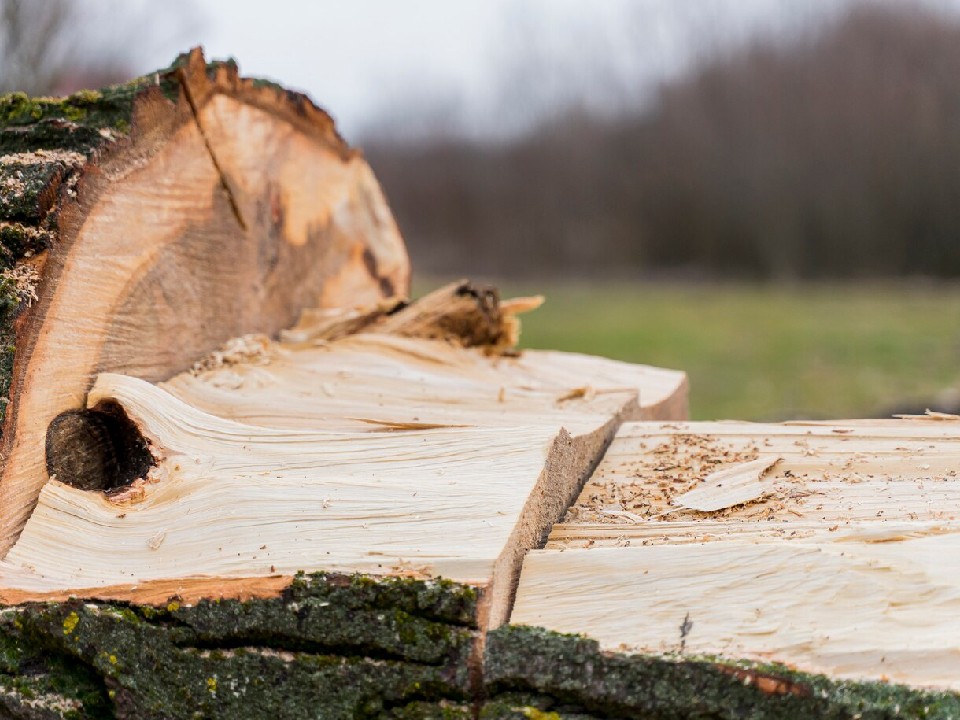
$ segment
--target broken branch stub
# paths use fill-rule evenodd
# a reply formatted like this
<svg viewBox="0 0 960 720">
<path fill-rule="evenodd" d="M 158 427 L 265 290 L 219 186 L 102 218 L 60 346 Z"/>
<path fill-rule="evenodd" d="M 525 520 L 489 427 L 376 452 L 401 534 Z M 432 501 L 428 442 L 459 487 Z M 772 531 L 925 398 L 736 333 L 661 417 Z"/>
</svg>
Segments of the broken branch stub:
<svg viewBox="0 0 960 720">
<path fill-rule="evenodd" d="M 117 489 L 145 476 L 154 462 L 146 441 L 118 403 L 105 402 L 92 409 L 66 411 L 55 418 L 48 427 L 46 438 L 46 456 L 47 470 L 49 477 L 82 490 L 108 491 Z"/>
</svg>

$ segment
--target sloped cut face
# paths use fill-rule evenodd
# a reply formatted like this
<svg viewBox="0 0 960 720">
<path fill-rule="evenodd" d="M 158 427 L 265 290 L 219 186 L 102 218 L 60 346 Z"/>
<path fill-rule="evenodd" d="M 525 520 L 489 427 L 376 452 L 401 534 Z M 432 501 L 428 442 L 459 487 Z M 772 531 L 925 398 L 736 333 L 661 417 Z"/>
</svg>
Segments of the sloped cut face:
<svg viewBox="0 0 960 720">
<path fill-rule="evenodd" d="M 306 307 L 352 307 L 407 293 L 409 271 L 405 248 L 377 184 L 365 162 L 339 139 L 329 118 L 302 96 L 239 78 L 232 64 L 207 65 L 197 52 L 161 75 L 164 91 L 148 83 L 133 95 L 123 132 L 99 130 L 100 146 L 59 169 L 44 206 L 53 237 L 48 249 L 23 260 L 32 273 L 31 294 L 15 322 L 15 354 L 2 448 L 5 460 L 0 477 L 0 550 L 6 551 L 18 536 L 49 476 L 44 447 L 48 427 L 60 414 L 82 410 L 98 373 L 113 372 L 154 382 L 170 378 L 230 338 L 252 332 L 274 335 L 293 324 Z M 47 137 L 46 119 L 17 131 Z"/>
<path fill-rule="evenodd" d="M 447 578 L 489 589 L 481 610 L 485 623 L 498 624 L 505 619 L 521 556 L 539 543 L 573 498 L 623 418 L 649 417 L 682 403 L 683 374 L 576 355 L 528 352 L 518 357 L 493 356 L 444 341 L 361 333 L 338 340 L 273 342 L 253 337 L 198 364 L 198 368 L 158 384 L 116 373 L 101 374 L 86 401 L 90 409 L 119 408 L 146 441 L 154 463 L 145 478 L 107 492 L 85 489 L 67 478 L 48 481 L 21 537 L 0 566 L 0 584 L 22 597 L 113 586 L 143 586 L 179 577 L 186 592 L 212 592 L 220 578 L 260 578 L 273 588 L 271 577 L 313 570 Z M 595 378 L 588 392 L 581 383 L 585 377 Z"/>
</svg>

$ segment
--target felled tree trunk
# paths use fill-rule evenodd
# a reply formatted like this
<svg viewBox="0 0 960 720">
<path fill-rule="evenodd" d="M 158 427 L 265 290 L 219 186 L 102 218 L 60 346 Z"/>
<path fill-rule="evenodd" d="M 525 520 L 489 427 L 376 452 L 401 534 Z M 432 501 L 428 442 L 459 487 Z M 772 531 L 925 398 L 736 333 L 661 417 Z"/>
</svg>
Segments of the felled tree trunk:
<svg viewBox="0 0 960 720">
<path fill-rule="evenodd" d="M 168 69 L 123 86 L 57 100 L 3 98 L 1 226 L 4 254 L 5 409 L 0 486 L 2 689 L 2 707 L 13 717 L 339 717 L 470 713 L 482 690 L 483 629 L 506 620 L 523 552 L 537 544 L 577 491 L 622 418 L 673 417 L 685 408 L 683 375 L 572 356 L 503 354 L 517 342 L 515 313 L 536 300 L 500 304 L 495 294 L 460 282 L 405 309 L 409 270 L 402 241 L 375 181 L 361 157 L 339 140 L 328 117 L 306 99 L 270 84 L 241 79 L 231 63 L 206 64 L 197 50 Z"/>
<path fill-rule="evenodd" d="M 709 614 L 712 597 L 734 597 L 705 544 L 725 532 L 731 574 L 750 562 L 753 546 L 717 520 L 775 496 L 763 479 L 779 460 L 749 457 L 718 475 L 700 471 L 729 460 L 688 453 L 724 430 L 687 425 L 684 373 L 571 354 L 516 350 L 520 312 L 536 307 L 537 297 L 501 301 L 496 292 L 461 280 L 410 304 L 405 247 L 365 162 L 336 136 L 329 118 L 304 98 L 265 82 L 240 79 L 232 63 L 206 64 L 197 50 L 169 69 L 120 87 L 59 100 L 2 99 L 0 214 L 2 218 L 6 406 L 0 484 L 0 716 L 18 718 L 529 718 L 950 717 L 959 707 L 955 694 L 915 689 L 946 680 L 925 672 L 896 678 L 915 687 L 879 685 L 882 642 L 859 654 L 855 669 L 807 661 L 818 654 L 751 640 L 749 624 L 726 625 Z M 761 567 L 773 609 L 804 606 L 796 574 Z M 949 589 L 930 595 L 924 613 L 952 606 Z M 837 627 L 843 613 L 828 602 L 824 629 Z M 662 557 L 674 533 L 681 563 Z M 783 437 L 781 430 L 750 428 L 758 438 Z M 839 443 L 856 427 L 824 430 Z M 675 439 L 673 452 L 659 447 L 663 434 Z"/>
<path fill-rule="evenodd" d="M 621 420 L 671 416 L 683 412 L 683 374 L 562 353 L 503 353 L 516 339 L 515 311 L 537 304 L 534 299 L 499 303 L 495 294 L 456 282 L 409 306 L 396 302 L 363 312 L 312 311 L 278 341 L 248 335 L 199 360 L 192 369 L 157 385 L 128 375 L 101 372 L 80 413 L 59 418 L 47 440 L 50 478 L 16 543 L 0 564 L 0 598 L 10 606 L 8 631 L 19 649 L 17 672 L 36 663 L 43 683 L 60 676 L 39 656 L 96 666 L 83 677 L 100 690 L 99 701 L 130 717 L 190 717 L 193 711 L 224 717 L 282 711 L 299 717 L 347 717 L 385 714 L 469 713 L 483 694 L 483 651 L 487 629 L 506 623 L 524 554 L 539 543 L 575 497 Z M 261 683 L 298 685 L 279 706 L 282 689 L 262 691 Z M 141 467 L 134 478 L 113 472 L 116 467 Z"/>
</svg>

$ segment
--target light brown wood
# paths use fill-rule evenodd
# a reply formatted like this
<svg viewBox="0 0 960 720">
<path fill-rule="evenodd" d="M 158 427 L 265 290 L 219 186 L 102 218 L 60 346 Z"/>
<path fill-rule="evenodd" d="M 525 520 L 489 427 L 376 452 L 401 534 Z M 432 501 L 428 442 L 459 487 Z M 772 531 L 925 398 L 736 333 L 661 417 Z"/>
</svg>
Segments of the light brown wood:
<svg viewBox="0 0 960 720">
<path fill-rule="evenodd" d="M 334 340 L 359 332 L 398 336 L 448 340 L 463 347 L 482 347 L 487 354 L 512 354 L 519 341 L 520 329 L 519 314 L 536 309 L 543 303 L 543 296 L 516 298 L 501 302 L 496 288 L 474 285 L 465 279 L 448 284 L 417 300 L 411 308 L 407 299 L 395 299 L 382 301 L 371 307 L 352 309 L 310 309 L 304 312 L 296 326 L 283 332 L 282 337 L 290 343 L 304 343 Z"/>
<path fill-rule="evenodd" d="M 280 342 L 249 335 L 196 364 L 195 368 L 158 385 L 127 375 L 102 373 L 87 398 L 89 408 L 118 404 L 147 439 L 156 464 L 146 477 L 113 494 L 79 489 L 53 478 L 43 487 L 37 507 L 0 568 L 0 593 L 23 599 L 92 588 L 141 601 L 137 588 L 181 578 L 267 578 L 309 570 L 441 576 L 487 588 L 482 620 L 493 627 L 506 620 L 521 556 L 537 544 L 574 498 L 621 420 L 651 416 L 684 402 L 684 374 L 573 354 L 531 351 L 506 355 L 491 353 L 499 333 L 488 333 L 493 345 L 463 348 L 462 340 L 396 336 L 379 330 L 417 331 L 434 338 L 416 306 L 389 316 L 390 324 L 331 341 L 322 336 L 330 314 L 306 313 L 321 320 L 316 333 L 303 321 Z M 455 326 L 431 310 L 439 328 Z"/>
<path fill-rule="evenodd" d="M 137 602 L 148 605 L 163 605 L 175 602 L 186 604 L 195 604 L 202 600 L 234 599 L 243 601 L 255 598 L 275 597 L 290 586 L 294 578 L 290 576 L 275 575 L 243 578 L 189 577 L 145 582 L 137 585 L 123 585 L 55 590 L 47 592 L 26 591 L 12 588 L 0 588 L 0 603 L 7 605 L 19 605 L 29 602 L 60 602 L 79 597 L 90 600 Z"/>
<path fill-rule="evenodd" d="M 179 100 L 173 103 L 157 92 L 137 101 L 131 136 L 86 164 L 71 190 L 59 197 L 60 242 L 38 259 L 37 299 L 18 321 L 13 379 L 1 448 L 4 460 L 0 483 L 0 552 L 6 551 L 16 539 L 46 482 L 45 438 L 49 424 L 62 412 L 84 407 L 85 397 L 98 373 L 115 372 L 152 381 L 167 379 L 234 336 L 257 331 L 271 336 L 294 323 L 304 307 L 350 307 L 407 292 L 409 270 L 403 243 L 367 164 L 337 137 L 330 119 L 303 97 L 238 78 L 234 67 L 222 65 L 209 78 L 203 57 L 196 51 L 184 69 Z"/>
<path fill-rule="evenodd" d="M 741 423 L 626 423 L 574 505 L 553 529 L 545 549 L 532 551 L 525 560 L 512 621 L 593 636 L 606 648 L 661 654 L 713 655 L 779 662 L 807 671 L 858 679 L 885 679 L 915 685 L 960 688 L 960 654 L 955 641 L 960 600 L 960 421 L 920 419 L 772 425 Z M 707 513 L 690 508 L 692 504 L 717 508 Z"/>
</svg>

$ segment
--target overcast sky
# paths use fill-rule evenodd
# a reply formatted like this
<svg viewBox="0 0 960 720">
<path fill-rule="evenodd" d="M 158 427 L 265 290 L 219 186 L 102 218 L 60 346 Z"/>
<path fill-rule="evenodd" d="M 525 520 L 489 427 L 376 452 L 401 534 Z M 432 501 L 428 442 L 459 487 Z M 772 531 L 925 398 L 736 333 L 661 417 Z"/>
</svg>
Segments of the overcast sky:
<svg viewBox="0 0 960 720">
<path fill-rule="evenodd" d="M 787 32 L 835 12 L 849 0 L 381 0 L 318 1 L 298 0 L 180 0 L 185 20 L 178 26 L 158 19 L 152 41 L 143 45 L 136 70 L 144 72 L 166 64 L 179 49 L 201 43 L 210 57 L 236 56 L 243 74 L 268 77 L 304 91 L 334 115 L 347 138 L 355 137 L 385 115 L 401 112 L 410 101 L 444 107 L 470 131 L 485 132 L 502 115 L 533 113 L 568 92 L 588 95 L 587 101 L 601 104 L 627 96 L 631 101 L 684 67 L 697 54 L 759 32 Z M 619 81 L 600 84 L 598 77 Z"/>
</svg>

